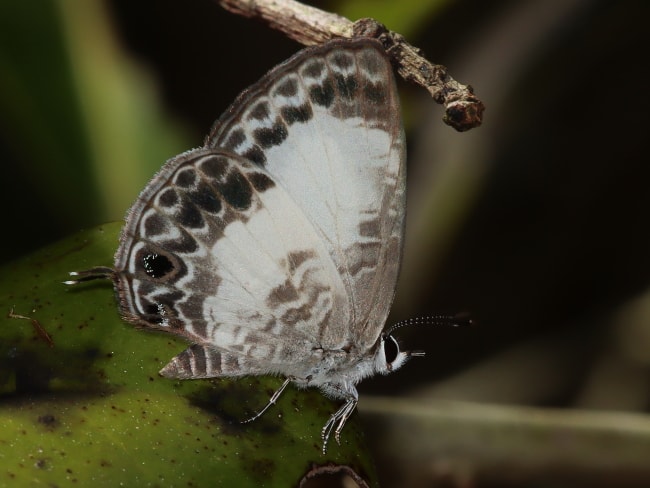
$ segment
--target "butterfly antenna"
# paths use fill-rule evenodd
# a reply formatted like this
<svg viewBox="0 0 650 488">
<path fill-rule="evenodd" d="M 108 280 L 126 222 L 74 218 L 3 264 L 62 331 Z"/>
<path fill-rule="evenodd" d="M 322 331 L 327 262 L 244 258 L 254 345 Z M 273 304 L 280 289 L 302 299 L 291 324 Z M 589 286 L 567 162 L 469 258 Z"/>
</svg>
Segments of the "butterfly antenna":
<svg viewBox="0 0 650 488">
<path fill-rule="evenodd" d="M 63 282 L 63 284 L 70 285 L 74 285 L 78 284 L 82 282 L 89 281 L 97 279 L 112 279 L 115 272 L 112 268 L 108 267 L 101 267 L 95 267 L 88 270 L 81 271 L 77 272 L 69 272 L 70 276 L 76 277 L 76 279 L 68 280 Z"/>
<path fill-rule="evenodd" d="M 428 316 L 411 318 L 395 323 L 386 333 L 386 335 L 390 335 L 396 330 L 404 326 L 419 325 L 450 326 L 455 327 L 472 325 L 474 323 L 466 312 L 454 315 L 442 315 Z M 413 351 L 415 354 L 417 351 Z"/>
</svg>

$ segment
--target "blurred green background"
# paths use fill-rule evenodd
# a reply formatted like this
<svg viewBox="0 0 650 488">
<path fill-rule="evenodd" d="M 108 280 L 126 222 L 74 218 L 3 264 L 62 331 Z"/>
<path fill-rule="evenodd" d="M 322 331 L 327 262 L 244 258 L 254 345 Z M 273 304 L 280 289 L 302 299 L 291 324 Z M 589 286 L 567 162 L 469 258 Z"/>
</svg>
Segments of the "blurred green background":
<svg viewBox="0 0 650 488">
<path fill-rule="evenodd" d="M 650 3 L 643 1 L 522 1 L 380 1 L 318 2 L 320 7 L 354 18 L 372 15 L 425 51 L 429 60 L 446 65 L 457 80 L 471 84 L 487 107 L 482 128 L 459 135 L 441 122 L 442 112 L 419 88 L 401 82 L 409 151 L 409 215 L 404 265 L 392 321 L 436 313 L 470 312 L 477 326 L 451 330 L 403 330 L 402 343 L 427 350 L 427 357 L 406 366 L 399 374 L 363 383 L 362 392 L 420 399 L 424 401 L 460 400 L 504 406 L 561 407 L 564 412 L 594 410 L 617 412 L 624 424 L 629 413 L 647 413 L 650 408 L 650 190 L 650 167 L 647 154 L 648 113 L 650 108 L 647 31 Z M 211 1 L 127 0 L 3 0 L 0 4 L 0 155 L 2 168 L 0 261 L 6 262 L 84 228 L 121 219 L 133 199 L 167 158 L 201 143 L 212 122 L 244 88 L 301 47 L 258 22 L 236 17 Z M 479 486 L 589 486 L 649 486 L 650 471 L 618 473 L 627 464 L 614 462 L 611 476 L 588 477 L 589 464 L 542 485 L 532 469 L 507 481 L 493 473 L 480 477 L 476 459 L 465 452 L 453 453 L 473 468 L 461 472 Z M 460 486 L 465 478 L 453 467 L 429 472 L 424 486 Z M 380 464 L 387 480 L 401 479 L 400 459 Z M 503 455 L 512 473 L 526 447 L 525 442 Z M 390 445 L 387 429 L 377 429 L 378 445 Z M 368 414 L 370 430 L 383 424 Z"/>
</svg>

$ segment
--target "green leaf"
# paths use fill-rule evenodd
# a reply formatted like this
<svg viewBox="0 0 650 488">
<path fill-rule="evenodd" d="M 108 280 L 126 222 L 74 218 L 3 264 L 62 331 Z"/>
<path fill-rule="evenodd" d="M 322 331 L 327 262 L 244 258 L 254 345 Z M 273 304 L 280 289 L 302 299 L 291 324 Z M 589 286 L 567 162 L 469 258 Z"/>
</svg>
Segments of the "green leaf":
<svg viewBox="0 0 650 488">
<path fill-rule="evenodd" d="M 360 475 L 371 487 L 377 483 L 356 413 L 343 430 L 341 447 L 332 441 L 326 456 L 321 453 L 320 429 L 338 406 L 315 390 L 297 391 L 290 387 L 270 410 L 251 424 L 240 423 L 264 406 L 282 379 L 255 376 L 238 380 L 198 380 L 176 381 L 159 377 L 157 371 L 188 345 L 170 335 L 139 330 L 119 320 L 111 282 L 97 281 L 68 286 L 62 284 L 69 272 L 99 265 L 110 265 L 121 224 L 110 224 L 79 234 L 0 268 L 0 308 L 3 312 L 0 327 L 0 485 L 67 485 L 74 481 L 79 486 L 295 486 L 317 466 L 333 463 Z"/>
</svg>

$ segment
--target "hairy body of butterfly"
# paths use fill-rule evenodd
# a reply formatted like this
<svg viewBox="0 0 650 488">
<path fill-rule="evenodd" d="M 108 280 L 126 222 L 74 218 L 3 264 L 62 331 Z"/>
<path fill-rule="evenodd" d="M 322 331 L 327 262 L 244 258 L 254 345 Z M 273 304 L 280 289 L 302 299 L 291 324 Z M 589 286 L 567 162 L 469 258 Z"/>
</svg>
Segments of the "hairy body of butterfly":
<svg viewBox="0 0 650 488">
<path fill-rule="evenodd" d="M 383 329 L 393 298 L 401 259 L 405 208 L 405 147 L 399 103 L 391 66 L 379 42 L 369 39 L 339 40 L 302 51 L 279 66 L 239 96 L 214 125 L 203 146 L 170 159 L 145 188 L 129 212 L 110 276 L 115 282 L 121 315 L 130 323 L 179 335 L 193 344 L 161 370 L 163 376 L 183 379 L 273 374 L 287 378 L 264 411 L 291 381 L 299 387 L 318 387 L 327 396 L 345 401 L 323 428 L 324 450 L 332 430 L 338 442 L 340 432 L 358 402 L 356 384 L 365 377 L 398 369 L 409 356 Z"/>
</svg>

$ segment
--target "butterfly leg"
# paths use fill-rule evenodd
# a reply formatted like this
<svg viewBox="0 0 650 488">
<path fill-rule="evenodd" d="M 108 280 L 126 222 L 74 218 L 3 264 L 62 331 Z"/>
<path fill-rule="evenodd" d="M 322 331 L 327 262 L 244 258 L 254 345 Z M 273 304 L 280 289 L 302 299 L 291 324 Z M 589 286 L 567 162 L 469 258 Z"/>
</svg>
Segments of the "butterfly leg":
<svg viewBox="0 0 650 488">
<path fill-rule="evenodd" d="M 328 440 L 333 430 L 334 432 L 335 440 L 340 446 L 340 434 L 345 424 L 357 406 L 358 400 L 358 395 L 355 388 L 354 390 L 346 393 L 346 401 L 341 408 L 332 415 L 324 426 L 321 433 L 321 437 L 323 441 L 323 454 L 326 454 Z"/>
<path fill-rule="evenodd" d="M 274 393 L 271 397 L 268 403 L 258 412 L 252 417 L 240 422 L 243 424 L 249 423 L 255 420 L 265 413 L 271 406 L 275 404 L 279 397 L 289 384 L 289 383 L 295 379 L 294 377 L 287 377 L 281 386 Z"/>
</svg>

